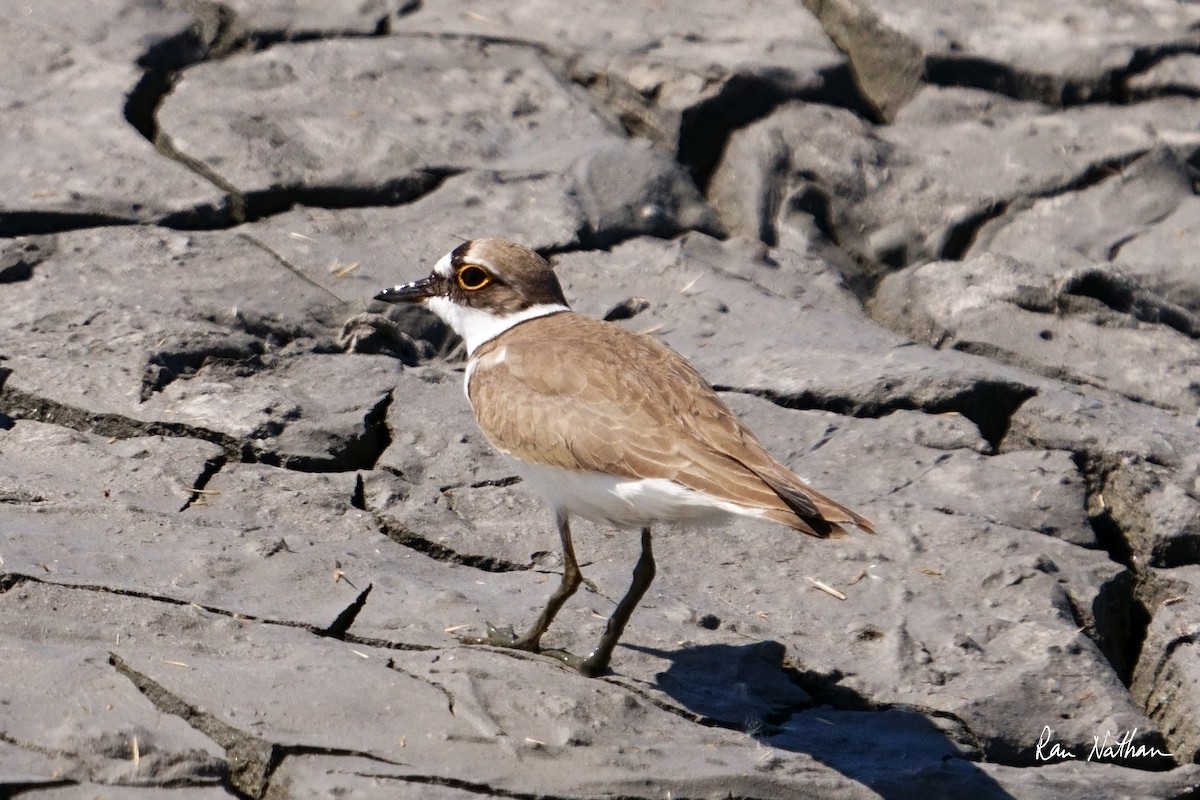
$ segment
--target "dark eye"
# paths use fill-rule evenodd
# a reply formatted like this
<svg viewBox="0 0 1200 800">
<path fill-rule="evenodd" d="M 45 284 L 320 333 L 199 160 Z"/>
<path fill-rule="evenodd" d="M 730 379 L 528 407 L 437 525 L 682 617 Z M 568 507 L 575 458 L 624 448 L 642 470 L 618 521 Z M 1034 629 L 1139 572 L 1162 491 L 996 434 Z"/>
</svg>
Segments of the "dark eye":
<svg viewBox="0 0 1200 800">
<path fill-rule="evenodd" d="M 489 273 L 484 269 L 478 266 L 472 265 L 466 265 L 459 270 L 457 274 L 457 282 L 460 288 L 467 291 L 473 291 L 481 289 L 491 283 L 492 279 Z"/>
</svg>

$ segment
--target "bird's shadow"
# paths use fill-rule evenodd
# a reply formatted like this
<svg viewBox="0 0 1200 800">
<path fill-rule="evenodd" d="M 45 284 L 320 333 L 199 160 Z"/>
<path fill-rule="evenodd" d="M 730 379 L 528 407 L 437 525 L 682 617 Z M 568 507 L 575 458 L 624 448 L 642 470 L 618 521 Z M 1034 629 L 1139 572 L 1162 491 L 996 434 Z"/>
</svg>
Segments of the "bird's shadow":
<svg viewBox="0 0 1200 800">
<path fill-rule="evenodd" d="M 888 800 L 953 796 L 984 800 L 1011 800 L 1012 796 L 970 759 L 973 753 L 927 716 L 914 710 L 899 708 L 878 709 L 874 703 L 851 690 L 784 666 L 785 646 L 778 642 L 766 641 L 743 645 L 702 645 L 669 652 L 633 645 L 625 646 L 671 662 L 670 667 L 657 675 L 657 688 L 689 710 L 721 726 L 744 731 L 768 748 L 805 753 L 823 764 L 864 785 Z"/>
</svg>

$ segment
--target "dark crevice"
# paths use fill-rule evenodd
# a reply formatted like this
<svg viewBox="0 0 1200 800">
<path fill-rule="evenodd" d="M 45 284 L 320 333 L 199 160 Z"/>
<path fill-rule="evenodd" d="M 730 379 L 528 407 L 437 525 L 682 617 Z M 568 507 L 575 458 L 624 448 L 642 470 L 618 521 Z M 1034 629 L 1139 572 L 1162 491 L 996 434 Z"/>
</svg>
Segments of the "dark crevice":
<svg viewBox="0 0 1200 800">
<path fill-rule="evenodd" d="M 1135 560 L 1128 540 L 1122 528 L 1113 516 L 1111 509 L 1105 506 L 1103 498 L 1104 486 L 1107 482 L 1107 477 L 1088 470 L 1082 465 L 1088 463 L 1093 459 L 1075 454 L 1074 459 L 1085 477 L 1089 499 L 1089 509 L 1088 520 L 1096 536 L 1096 540 L 1113 561 L 1132 570 L 1136 568 Z"/>
<path fill-rule="evenodd" d="M 154 43 L 135 62 L 144 72 L 127 95 L 123 112 L 127 122 L 165 157 L 179 161 L 215 184 L 226 194 L 226 200 L 217 206 L 206 205 L 165 215 L 158 223 L 170 228 L 190 230 L 219 229 L 236 225 L 240 209 L 229 185 L 222 185 L 184 159 L 178 157 L 172 142 L 160 129 L 156 116 L 162 103 L 172 90 L 180 72 L 187 67 L 208 60 L 215 60 L 235 52 L 252 48 L 248 34 L 242 29 L 232 9 L 208 0 L 194 0 L 186 8 L 195 21 L 186 31 Z"/>
<path fill-rule="evenodd" d="M 322 636 L 340 640 L 344 640 L 348 631 L 361 611 L 364 607 L 373 588 L 373 584 L 368 584 L 348 607 L 341 612 L 329 626 L 320 632 Z"/>
<path fill-rule="evenodd" d="M 206 204 L 166 214 L 154 222 L 158 225 L 172 230 L 189 231 L 223 230 L 237 225 L 230 198 L 226 197 L 219 205 Z"/>
<path fill-rule="evenodd" d="M 453 549 L 423 537 L 405 526 L 400 522 L 377 513 L 375 517 L 377 525 L 386 536 L 397 543 L 421 553 L 435 560 L 447 563 L 457 564 L 492 573 L 520 571 L 527 571 L 532 568 L 530 564 L 518 564 L 495 556 L 458 553 Z"/>
<path fill-rule="evenodd" d="M 203 162 L 177 149 L 167 136 L 160 134 L 157 145 L 165 155 L 179 162 L 213 184 L 227 196 L 221 209 L 194 209 L 165 216 L 156 222 L 163 227 L 180 230 L 221 230 L 285 213 L 298 206 L 329 209 L 391 207 L 410 204 L 437 190 L 445 180 L 464 171 L 456 168 L 434 167 L 418 170 L 406 175 L 385 180 L 370 186 L 275 186 L 262 190 L 244 192 Z"/>
<path fill-rule="evenodd" d="M 276 45 L 343 38 L 365 38 L 388 35 L 391 17 L 380 18 L 372 32 L 346 31 L 247 30 L 233 9 L 218 3 L 201 0 L 188 6 L 196 21 L 190 30 L 178 37 L 157 44 L 137 61 L 145 73 L 129 96 L 125 111 L 126 119 L 164 155 L 189 168 L 226 194 L 226 201 L 220 209 L 196 209 L 169 215 L 158 221 L 165 227 L 184 230 L 225 228 L 283 213 L 298 205 L 331 209 L 399 205 L 409 203 L 435 189 L 456 170 L 433 167 L 367 187 L 327 186 L 278 186 L 246 193 L 202 161 L 180 150 L 157 122 L 158 109 L 173 88 L 181 70 L 200 62 L 226 58 L 236 54 L 260 52 Z"/>
<path fill-rule="evenodd" d="M 1085 451 L 1075 455 L 1075 462 L 1086 480 L 1088 511 L 1097 532 L 1098 540 L 1114 561 L 1130 569 L 1143 581 L 1147 578 L 1146 569 L 1170 569 L 1200 563 L 1200 538 L 1191 522 L 1167 535 L 1162 535 L 1153 520 L 1155 503 L 1160 502 L 1160 490 L 1170 479 L 1171 469 L 1148 458 L 1095 454 Z"/>
<path fill-rule="evenodd" d="M 585 237 L 585 233 L 577 231 L 573 241 L 560 245 L 556 245 L 537 248 L 536 252 L 548 261 L 554 266 L 554 259 L 559 256 L 577 254 L 584 254 L 598 250 L 604 252 L 611 252 L 612 248 L 618 246 L 615 244 L 611 247 L 590 247 L 582 241 L 581 237 Z"/>
<path fill-rule="evenodd" d="M 3 594 L 21 585 L 30 579 L 27 576 L 15 573 L 0 573 L 0 594 Z"/>
<path fill-rule="evenodd" d="M 639 297 L 631 297 L 615 305 L 607 312 L 603 316 L 603 320 L 608 321 L 619 321 L 631 319 L 651 306 L 650 301 Z"/>
<path fill-rule="evenodd" d="M 729 139 L 733 133 L 767 116 L 785 102 L 802 100 L 845 107 L 862 115 L 869 115 L 869 107 L 856 87 L 848 68 L 840 66 L 824 74 L 824 86 L 818 91 L 789 90 L 787 75 L 767 76 L 737 74 L 730 76 L 716 95 L 684 111 L 679 124 L 677 160 L 689 173 L 702 193 L 706 193 L 713 174 L 723 156 Z"/>
<path fill-rule="evenodd" d="M 1001 216 L 1009 210 L 1010 203 L 997 200 L 987 204 L 966 217 L 955 222 L 947 228 L 937 258 L 945 260 L 962 260 L 973 244 L 980 229 L 987 223 Z"/>
<path fill-rule="evenodd" d="M 399 774 L 356 771 L 351 773 L 357 777 L 368 778 L 384 785 L 390 782 L 405 784 L 412 784 L 450 789 L 470 794 L 514 800 L 578 800 L 578 796 L 549 794 L 542 792 L 523 792 L 505 789 L 485 783 L 481 783 L 453 777 L 425 774 Z M 645 795 L 605 795 L 608 800 L 638 800 Z M 679 795 L 671 795 L 678 800 L 689 800 Z"/>
<path fill-rule="evenodd" d="M 253 52 L 256 48 L 255 35 L 245 27 L 233 8 L 215 0 L 187 0 L 186 11 L 193 16 L 193 26 L 172 40 L 165 40 L 151 47 L 138 61 L 139 66 L 153 68 L 177 70 L 203 60 L 219 60 L 238 53 Z"/>
<path fill-rule="evenodd" d="M 683 230 L 673 224 L 661 220 L 655 224 L 654 229 L 640 228 L 636 225 L 624 225 L 603 226 L 598 231 L 593 229 L 586 223 L 574 232 L 569 243 L 557 246 L 541 248 L 537 252 L 548 260 L 555 256 L 574 253 L 591 253 L 600 252 L 609 253 L 628 242 L 646 238 L 655 238 L 669 240 L 679 235 L 697 231 L 722 241 L 727 238 L 724 231 L 701 225 Z"/>
<path fill-rule="evenodd" d="M 1126 66 L 1113 72 L 1111 76 L 1112 94 L 1116 102 L 1124 104 L 1132 103 L 1147 98 L 1135 96 L 1129 85 L 1129 80 L 1152 68 L 1165 59 L 1175 56 L 1200 53 L 1200 49 L 1193 41 L 1141 47 L 1136 50 Z M 1155 96 L 1165 96 L 1198 97 L 1198 92 L 1192 85 L 1182 87 L 1166 87 Z"/>
<path fill-rule="evenodd" d="M 1182 633 L 1170 639 L 1162 650 L 1154 666 L 1150 671 L 1152 677 L 1150 684 L 1156 686 L 1162 686 L 1163 671 L 1168 669 L 1174 659 L 1176 650 L 1182 647 L 1200 644 L 1200 632 Z M 1169 707 L 1171 700 L 1157 700 Z"/>
<path fill-rule="evenodd" d="M 455 708 L 456 702 L 454 694 L 444 685 L 426 676 L 417 674 L 402 667 L 393 659 L 389 658 L 386 663 L 387 668 L 392 670 L 409 678 L 426 684 L 442 694 L 446 701 L 447 712 L 451 715 L 455 715 Z"/>
<path fill-rule="evenodd" d="M 1133 572 L 1125 571 L 1101 585 L 1098 593 L 1092 604 L 1091 613 L 1078 607 L 1073 598 L 1067 595 L 1076 624 L 1096 645 L 1126 688 L 1131 686 L 1152 617 L 1138 591 L 1139 581 Z M 1144 733 L 1137 744 L 1155 748 L 1160 754 L 1139 757 L 1135 760 L 1118 757 L 1113 762 L 1151 771 L 1171 769 L 1179 765 L 1174 758 L 1161 754 L 1169 751 L 1161 731 L 1151 730 Z M 1098 538 L 1101 529 L 1096 527 Z M 1107 527 L 1109 521 L 1100 524 Z"/>
<path fill-rule="evenodd" d="M 800 663 L 789 657 L 785 657 L 783 669 L 791 682 L 802 689 L 811 697 L 813 707 L 826 706 L 843 711 L 878 711 L 884 708 L 880 703 L 868 699 L 858 692 L 841 684 L 846 675 L 837 669 L 827 672 L 820 672 L 804 668 Z"/>
<path fill-rule="evenodd" d="M 397 767 L 409 767 L 406 762 L 392 760 L 371 752 L 357 749 L 315 745 L 291 744 L 273 745 L 278 757 L 272 764 L 263 793 L 259 797 L 267 800 L 277 796 L 272 790 L 270 783 L 278 769 L 287 757 L 312 756 L 359 759 Z M 289 797 L 287 793 L 278 796 Z"/>
<path fill-rule="evenodd" d="M 117 439 L 151 436 L 190 438 L 211 442 L 221 447 L 229 457 L 240 461 L 253 462 L 258 460 L 251 444 L 219 432 L 196 426 L 179 423 L 156 421 L 142 421 L 116 414 L 89 411 L 13 389 L 0 387 L 0 403 L 5 409 L 5 414 L 17 420 L 24 419 L 57 425 L 79 431 Z"/>
<path fill-rule="evenodd" d="M 824 72 L 824 86 L 811 97 L 799 98 L 815 103 L 843 108 L 872 123 L 883 123 L 880 112 L 872 101 L 866 96 L 854 74 L 853 65 L 840 65 Z"/>
<path fill-rule="evenodd" d="M 316 636 L 391 650 L 420 651 L 435 649 L 431 646 L 363 637 L 350 634 L 347 630 L 364 605 L 372 588 L 371 584 L 359 594 L 349 607 L 341 612 L 331 625 L 324 627 L 304 622 L 260 617 L 236 611 L 144 591 L 91 584 L 75 584 L 48 580 L 20 573 L 0 573 L 0 590 L 6 586 L 13 588 L 27 582 L 71 590 L 92 592 L 192 608 L 203 612 L 244 622 L 303 630 Z"/>
<path fill-rule="evenodd" d="M 277 186 L 263 190 L 243 192 L 221 179 L 229 188 L 237 201 L 238 216 L 237 223 L 252 222 L 286 212 L 297 206 L 330 209 L 339 209 L 365 207 L 391 207 L 409 204 L 438 189 L 446 179 L 462 173 L 461 169 L 446 167 L 428 167 L 403 176 L 391 178 L 369 186 Z"/>
<path fill-rule="evenodd" d="M 1035 360 L 1008 349 L 1000 347 L 988 342 L 966 341 L 957 341 L 952 344 L 952 350 L 997 362 L 1073 386 L 1083 386 L 1106 391 L 1131 402 L 1162 410 L 1172 414 L 1177 413 L 1177 409 L 1174 405 L 1131 391 L 1120 391 L 1095 378 L 1069 372 L 1066 366 L 1058 366 Z"/>
<path fill-rule="evenodd" d="M 1181 534 L 1173 537 L 1154 550 L 1152 566 L 1162 566 L 1169 568 L 1180 566 L 1200 564 L 1200 537 L 1193 532 L 1188 534 Z"/>
<path fill-rule="evenodd" d="M 1175 42 L 1134 48 L 1127 65 L 1088 76 L 1075 77 L 1027 72 L 983 57 L 958 55 L 930 55 L 925 57 L 925 77 L 928 82 L 938 85 L 974 88 L 999 94 L 1018 100 L 1036 101 L 1058 108 L 1104 103 L 1127 104 L 1138 101 L 1128 87 L 1129 80 L 1168 57 L 1198 52 L 1194 42 Z M 1194 87 L 1169 93 L 1195 97 Z"/>
<path fill-rule="evenodd" d="M 128 785 L 151 786 L 161 789 L 210 789 L 220 786 L 228 789 L 227 765 L 224 760 L 206 753 L 202 755 L 196 751 L 167 754 L 151 740 L 137 757 L 145 759 L 147 755 L 156 766 L 135 776 L 118 776 L 96 763 L 98 754 L 105 759 L 134 760 L 138 735 L 127 736 L 116 732 L 101 734 L 101 748 L 73 749 L 72 737 L 64 741 L 60 739 L 57 746 L 46 746 L 20 740 L 0 731 L 0 743 L 37 753 L 49 759 L 75 762 L 77 766 L 69 769 L 70 777 L 61 782 L 55 778 L 25 781 L 9 781 L 0 776 L 0 798 L 7 800 L 27 790 L 62 785 L 96 785 L 111 786 Z M 187 767 L 179 763 L 191 762 Z M 143 775 L 154 775 L 147 780 Z"/>
<path fill-rule="evenodd" d="M 1125 687 L 1129 687 L 1145 641 L 1151 616 L 1136 592 L 1136 578 L 1132 571 L 1124 571 L 1101 585 L 1090 609 L 1077 608 L 1071 597 L 1072 611 L 1078 625 L 1089 638 L 1093 640 L 1102 654 L 1112 667 Z M 1101 528 L 1111 524 L 1111 519 L 1093 521 L 1092 526 L 1099 540 Z M 1102 542 L 1111 541 L 1110 536 L 1106 533 Z"/>
<path fill-rule="evenodd" d="M 899 410 L 915 410 L 930 414 L 958 413 L 976 425 L 981 435 L 996 452 L 1007 433 L 1013 416 L 1025 402 L 1038 392 L 1034 387 L 1004 381 L 982 380 L 969 387 L 950 392 L 940 397 L 919 402 L 908 396 L 898 396 L 879 401 L 865 401 L 853 398 L 832 396 L 813 390 L 790 393 L 782 393 L 767 389 L 737 387 L 720 385 L 714 387 L 717 391 L 736 392 L 762 397 L 782 407 L 794 410 L 818 410 L 859 418 L 879 418 Z"/>
<path fill-rule="evenodd" d="M 0 214 L 0 237 L 9 238 L 21 236 L 44 235 L 86 228 L 135 225 L 139 220 L 117 215 L 89 212 L 27 211 L 11 210 Z"/>
<path fill-rule="evenodd" d="M 641 699 L 657 708 L 680 718 L 690 723 L 708 727 L 734 731 L 745 734 L 745 724 L 719 719 L 695 712 L 683 707 L 663 700 L 657 696 L 638 686 L 612 676 L 600 676 L 598 679 L 636 695 Z"/>
<path fill-rule="evenodd" d="M 1010 198 L 995 199 L 950 226 L 947 230 L 937 258 L 948 260 L 962 260 L 975 244 L 981 230 L 990 222 L 1004 216 L 1017 207 L 1024 209 L 1038 201 L 1081 192 L 1098 185 L 1117 175 L 1148 153 L 1145 149 L 1109 158 L 1089 165 L 1078 174 L 1059 184 Z"/>
<path fill-rule="evenodd" d="M 133 589 L 125 589 L 95 584 L 78 584 L 46 580 L 33 576 L 15 573 L 0 574 L 0 585 L 5 581 L 28 582 L 72 590 L 93 592 L 156 602 L 177 606 L 185 606 L 216 615 L 242 621 L 304 629 L 319 635 L 323 635 L 323 629 L 304 623 L 258 617 L 213 606 L 205 605 L 195 602 Z"/>
<path fill-rule="evenodd" d="M 126 121 L 148 141 L 152 143 L 158 139 L 159 128 L 156 116 L 161 103 L 173 86 L 173 69 L 138 62 L 144 69 L 142 76 L 127 95 L 123 111 Z"/>
<path fill-rule="evenodd" d="M 386 420 L 395 397 L 394 390 L 389 390 L 379 402 L 365 416 L 363 426 L 363 435 L 345 452 L 346 469 L 374 469 L 379 459 L 392 443 L 392 431 Z M 365 510 L 365 500 L 362 477 L 358 475 L 356 487 L 356 501 L 362 505 L 356 506 Z"/>
<path fill-rule="evenodd" d="M 188 725 L 208 737 L 225 751 L 229 772 L 224 776 L 226 788 L 242 798 L 252 799 L 262 797 L 271 773 L 282 757 L 275 745 L 234 728 L 213 715 L 182 700 L 156 681 L 129 666 L 120 656 L 110 652 L 109 663 L 128 680 L 162 713 L 178 717 Z"/>
<path fill-rule="evenodd" d="M 1105 508 L 1097 512 L 1089 513 L 1088 518 L 1089 523 L 1096 537 L 1096 541 L 1115 563 L 1131 568 L 1133 564 L 1132 552 L 1120 526 L 1113 517 L 1110 510 Z M 1089 495 L 1092 492 L 1089 479 Z"/>
<path fill-rule="evenodd" d="M 228 458 L 224 453 L 207 459 L 200 474 L 193 485 L 190 495 L 179 511 L 186 511 L 204 495 L 205 488 L 211 480 L 228 462 Z"/>
<path fill-rule="evenodd" d="M 343 444 L 339 450 L 319 456 L 303 456 L 260 449 L 258 438 L 278 434 L 285 424 L 274 420 L 249 437 L 240 439 L 219 431 L 183 423 L 139 420 L 117 414 L 93 412 L 3 386 L 0 380 L 0 404 L 4 409 L 5 418 L 31 420 L 116 439 L 152 436 L 198 439 L 221 447 L 227 459 L 244 463 L 258 463 L 303 472 L 344 472 L 372 468 L 391 440 L 386 418 L 393 394 L 388 391 L 365 415 L 361 433 Z"/>
<path fill-rule="evenodd" d="M 206 367 L 223 364 L 231 372 L 244 377 L 259 371 L 265 367 L 262 357 L 265 353 L 264 342 L 254 338 L 238 337 L 215 341 L 207 337 L 201 340 L 192 342 L 186 341 L 175 349 L 160 349 L 150 355 L 143 370 L 139 401 L 145 402 L 177 380 L 190 378 Z"/>
<path fill-rule="evenodd" d="M 514 475 L 493 479 L 486 479 L 468 484 L 469 488 L 502 487 L 507 487 L 522 483 L 521 476 Z"/>
<path fill-rule="evenodd" d="M 386 20 L 379 20 L 371 31 L 348 30 L 305 30 L 283 29 L 256 29 L 251 34 L 253 46 L 251 52 L 260 52 L 281 45 L 348 39 L 378 38 L 389 35 L 385 26 L 389 25 Z"/>
<path fill-rule="evenodd" d="M 298 456 L 285 454 L 272 454 L 278 465 L 284 468 L 302 472 L 344 472 L 373 469 L 378 460 L 391 442 L 391 432 L 386 423 L 388 412 L 393 401 L 394 393 L 388 390 L 364 416 L 361 433 L 345 442 L 339 450 L 319 457 Z M 271 463 L 266 454 L 259 453 L 259 460 L 265 463 Z"/>
<path fill-rule="evenodd" d="M 1117 73 L 1109 72 L 1091 79 L 1073 79 L 1055 75 L 1039 74 L 1020 71 L 1011 66 L 978 56 L 964 56 L 926 55 L 924 62 L 925 79 L 932 84 L 940 86 L 974 88 L 1019 100 L 1035 101 L 1058 108 L 1113 101 L 1115 97 L 1114 84 Z"/>
<path fill-rule="evenodd" d="M 367 510 L 366 500 L 365 483 L 362 473 L 356 474 L 355 486 L 350 499 L 350 505 L 354 508 L 363 511 Z"/>
<path fill-rule="evenodd" d="M 1122 275 L 1098 269 L 1093 269 L 1077 274 L 1064 283 L 1058 294 L 1092 298 L 1115 312 L 1128 315 L 1141 322 L 1165 325 L 1191 338 L 1200 338 L 1200 319 L 1183 307 L 1169 303 L 1157 295 L 1146 291 L 1135 281 Z"/>
<path fill-rule="evenodd" d="M 37 266 L 54 254 L 56 247 L 53 239 L 11 241 L 0 248 L 0 284 L 18 283 L 31 279 Z M 0 388 L 3 382 L 0 378 Z"/>
<path fill-rule="evenodd" d="M 349 644 L 356 644 L 379 649 L 409 652 L 425 652 L 444 648 L 432 645 L 417 644 L 359 635 L 347 632 L 339 639 Z"/>
<path fill-rule="evenodd" d="M 842 242 L 834 219 L 835 213 L 833 197 L 829 188 L 822 183 L 821 177 L 815 174 L 796 173 L 795 177 L 803 180 L 784 201 L 787 215 L 798 214 L 809 218 L 819 234 L 836 248 L 842 248 Z M 763 217 L 759 232 L 760 241 L 771 247 L 778 246 L 778 213 Z M 835 261 L 840 273 L 847 271 Z M 784 191 L 781 186 L 773 190 L 780 194 Z"/>
<path fill-rule="evenodd" d="M 49 789 L 80 785 L 79 780 L 64 778 L 47 778 L 43 779 L 27 778 L 29 779 L 6 780 L 0 783 L 0 796 L 9 800 L 22 796 L 27 792 L 39 792 Z M 35 798 L 39 795 L 28 795 Z"/>
<path fill-rule="evenodd" d="M 1151 615 L 1138 589 L 1143 571 L 1134 555 L 1127 535 L 1104 499 L 1104 492 L 1117 465 L 1111 457 L 1094 455 L 1087 452 L 1072 453 L 1072 459 L 1084 479 L 1088 520 L 1098 543 L 1112 561 L 1125 567 L 1129 571 L 1104 584 L 1093 604 L 1091 617 L 1095 619 L 1095 628 L 1085 630 L 1108 660 L 1125 686 L 1129 687 L 1148 632 Z"/>
<path fill-rule="evenodd" d="M 395 766 L 407 766 L 400 762 L 392 761 L 370 752 L 349 748 L 297 744 L 281 745 L 272 743 L 229 725 L 215 715 L 184 700 L 150 677 L 136 670 L 115 653 L 109 653 L 109 663 L 128 680 L 162 713 L 178 717 L 189 726 L 208 737 L 225 751 L 228 773 L 223 776 L 226 789 L 247 800 L 259 800 L 267 795 L 273 774 L 288 756 L 310 755 L 359 758 Z"/>
<path fill-rule="evenodd" d="M 143 72 L 126 96 L 123 112 L 126 121 L 164 157 L 180 163 L 217 188 L 224 196 L 221 201 L 173 211 L 152 219 L 122 212 L 9 211 L 0 216 L 0 238 L 39 235 L 93 228 L 152 223 L 175 230 L 221 230 L 286 212 L 298 205 L 331 209 L 404 205 L 434 191 L 446 178 L 462 170 L 433 167 L 371 186 L 281 186 L 245 193 L 204 162 L 178 149 L 169 135 L 160 128 L 156 115 L 184 69 L 200 63 L 257 52 L 282 44 L 345 38 L 372 38 L 391 34 L 391 14 L 380 18 L 370 32 L 347 30 L 304 31 L 288 30 L 248 30 L 231 7 L 208 0 L 193 0 L 185 5 L 195 21 L 187 30 L 152 44 L 135 62 Z M 394 13 L 407 13 L 417 7 L 411 2 Z"/>
</svg>

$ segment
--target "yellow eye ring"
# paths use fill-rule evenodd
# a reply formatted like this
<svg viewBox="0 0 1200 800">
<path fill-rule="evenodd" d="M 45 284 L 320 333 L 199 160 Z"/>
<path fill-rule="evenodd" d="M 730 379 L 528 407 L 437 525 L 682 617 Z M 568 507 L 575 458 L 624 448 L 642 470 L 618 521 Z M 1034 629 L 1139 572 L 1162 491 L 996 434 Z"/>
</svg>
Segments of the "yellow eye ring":
<svg viewBox="0 0 1200 800">
<path fill-rule="evenodd" d="M 456 275 L 456 280 L 459 287 L 466 291 L 477 291 L 489 285 L 492 281 L 492 276 L 483 268 L 472 264 L 468 264 L 460 268 Z"/>
</svg>

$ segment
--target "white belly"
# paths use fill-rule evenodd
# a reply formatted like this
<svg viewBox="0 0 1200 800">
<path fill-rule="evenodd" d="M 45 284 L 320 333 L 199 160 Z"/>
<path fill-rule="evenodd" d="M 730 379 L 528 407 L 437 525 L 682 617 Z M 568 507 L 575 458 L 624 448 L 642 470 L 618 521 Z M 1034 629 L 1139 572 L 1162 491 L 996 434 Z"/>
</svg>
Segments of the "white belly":
<svg viewBox="0 0 1200 800">
<path fill-rule="evenodd" d="M 665 479 L 626 479 L 596 472 L 583 473 L 524 462 L 506 456 L 520 476 L 556 510 L 618 528 L 641 528 L 657 522 L 717 523 L 734 514 L 758 517 L 762 512 L 724 501 Z"/>
</svg>

